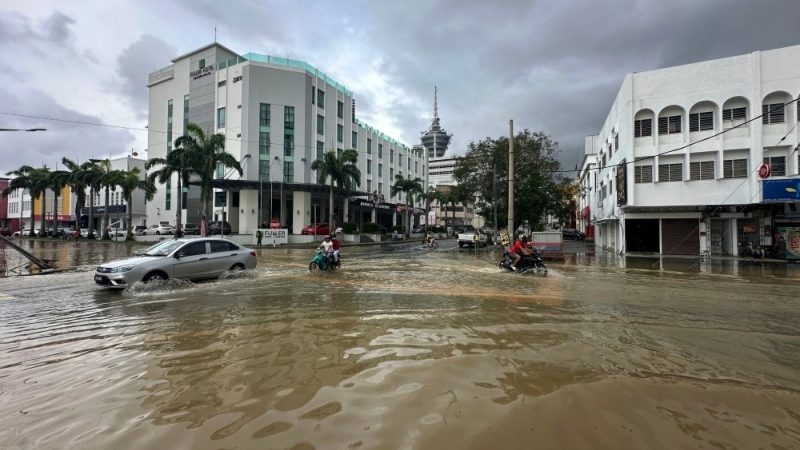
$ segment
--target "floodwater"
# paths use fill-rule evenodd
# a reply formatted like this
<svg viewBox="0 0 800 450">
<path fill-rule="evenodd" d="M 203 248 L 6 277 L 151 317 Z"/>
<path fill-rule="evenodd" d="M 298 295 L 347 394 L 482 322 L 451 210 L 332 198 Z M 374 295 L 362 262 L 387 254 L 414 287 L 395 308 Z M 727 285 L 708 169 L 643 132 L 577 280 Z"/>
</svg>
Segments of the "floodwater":
<svg viewBox="0 0 800 450">
<path fill-rule="evenodd" d="M 308 273 L 309 250 L 263 250 L 257 269 L 236 278 L 195 284 L 176 282 L 119 293 L 93 287 L 93 266 L 131 251 L 124 245 L 28 242 L 27 247 L 37 255 L 77 269 L 57 274 L 0 279 L 0 444 L 3 448 L 336 449 L 548 449 L 800 448 L 800 267 L 752 262 L 641 259 L 577 252 L 551 264 L 547 277 L 499 273 L 494 253 L 442 247 L 434 251 L 408 246 L 344 248 L 343 270 L 332 273 Z"/>
</svg>

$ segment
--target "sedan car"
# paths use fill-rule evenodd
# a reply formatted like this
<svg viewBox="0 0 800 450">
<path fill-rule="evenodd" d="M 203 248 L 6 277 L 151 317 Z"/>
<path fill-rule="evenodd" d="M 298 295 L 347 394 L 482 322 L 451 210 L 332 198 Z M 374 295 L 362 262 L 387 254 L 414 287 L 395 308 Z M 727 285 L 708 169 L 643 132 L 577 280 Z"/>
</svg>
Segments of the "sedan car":
<svg viewBox="0 0 800 450">
<path fill-rule="evenodd" d="M 210 221 L 208 224 L 208 235 L 223 234 L 230 235 L 232 232 L 231 224 L 226 221 Z"/>
<path fill-rule="evenodd" d="M 162 241 L 136 256 L 109 262 L 97 267 L 94 276 L 95 283 L 106 288 L 122 289 L 136 282 L 150 282 L 172 278 L 196 280 L 217 278 L 227 271 L 235 271 L 256 268 L 256 252 L 225 239 L 213 238 L 188 238 Z"/>
<path fill-rule="evenodd" d="M 198 235 L 200 234 L 200 230 L 198 226 L 194 224 L 190 223 L 187 223 L 183 225 L 183 234 L 186 235 Z"/>
<path fill-rule="evenodd" d="M 12 235 L 12 233 L 10 229 L 6 227 L 2 227 L 4 228 L 0 228 L 0 236 L 5 236 L 7 237 Z"/>
<path fill-rule="evenodd" d="M 171 225 L 159 224 L 155 224 L 150 226 L 150 227 L 146 229 L 144 234 L 149 235 L 170 235 L 174 233 L 174 229 Z"/>
<path fill-rule="evenodd" d="M 306 226 L 301 230 L 301 234 L 306 235 L 330 235 L 330 226 L 326 223 L 319 223 L 317 224 L 311 224 Z"/>
<path fill-rule="evenodd" d="M 562 235 L 563 239 L 570 240 L 584 240 L 586 235 L 582 232 L 572 228 L 566 228 L 562 230 Z"/>
</svg>

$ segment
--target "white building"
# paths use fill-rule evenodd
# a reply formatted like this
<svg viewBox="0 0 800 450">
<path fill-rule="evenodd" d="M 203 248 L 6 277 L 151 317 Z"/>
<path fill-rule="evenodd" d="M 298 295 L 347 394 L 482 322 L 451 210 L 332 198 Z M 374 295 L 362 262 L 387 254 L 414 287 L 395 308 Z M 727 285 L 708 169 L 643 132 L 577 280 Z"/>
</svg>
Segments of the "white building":
<svg viewBox="0 0 800 450">
<path fill-rule="evenodd" d="M 396 224 L 406 209 L 402 198 L 389 196 L 396 175 L 427 180 L 426 155 L 391 138 L 356 118 L 356 103 L 351 91 L 319 70 L 302 61 L 250 53 L 239 55 L 224 46 L 215 43 L 172 59 L 172 64 L 149 75 L 149 157 L 165 157 L 176 137 L 181 135 L 187 122 L 197 123 L 208 132 L 225 134 L 225 150 L 239 160 L 244 170 L 242 177 L 232 170 L 218 171 L 215 182 L 214 219 L 229 221 L 234 232 L 252 233 L 259 224 L 275 218 L 297 235 L 308 223 L 327 221 L 329 189 L 327 183 L 319 183 L 310 165 L 327 151 L 357 150 L 362 183 L 357 192 L 348 196 L 336 193 L 335 215 L 337 222 L 375 222 L 388 226 Z M 165 186 L 161 186 L 153 202 L 148 203 L 147 215 L 150 222 L 174 221 L 176 178 Z M 199 224 L 202 208 L 197 187 L 188 189 L 183 220 Z"/>
<path fill-rule="evenodd" d="M 438 159 L 429 159 L 429 183 L 434 186 L 453 186 L 458 185 L 453 176 L 453 175 L 458 159 L 459 158 L 442 158 Z"/>
<path fill-rule="evenodd" d="M 592 209 L 592 205 L 596 205 L 596 197 L 597 189 L 595 189 L 597 177 L 597 150 L 600 146 L 598 142 L 600 136 L 587 136 L 585 139 L 584 154 L 577 177 L 578 189 L 576 201 L 576 228 L 586 234 L 586 239 L 594 239 L 595 233 L 593 222 L 595 222 L 591 214 Z"/>
<path fill-rule="evenodd" d="M 81 228 L 89 228 L 89 221 L 90 203 L 94 204 L 94 221 L 93 225 L 96 233 L 101 233 L 103 224 L 102 220 L 105 209 L 108 208 L 110 224 L 120 229 L 126 229 L 130 226 L 147 225 L 147 206 L 144 192 L 140 189 L 132 192 L 132 204 L 128 205 L 120 187 L 110 191 L 108 206 L 105 201 L 105 188 L 95 192 L 94 198 L 91 197 L 89 188 L 85 189 L 85 202 L 81 209 Z M 127 156 L 118 158 L 110 159 L 110 170 L 130 171 L 138 167 L 140 175 L 140 179 L 144 180 L 146 176 L 145 166 L 145 160 Z M 132 224 L 128 224 L 128 207 L 132 208 Z M 159 223 L 154 221 L 151 223 Z"/>
<path fill-rule="evenodd" d="M 739 254 L 741 244 L 749 242 L 766 247 L 781 245 L 781 230 L 800 225 L 796 189 L 787 187 L 800 184 L 797 122 L 800 117 L 795 100 L 800 92 L 800 45 L 627 75 L 594 144 L 599 169 L 593 179 L 589 174 L 591 167 L 583 164 L 587 175 L 583 178 L 595 200 L 590 206 L 590 215 L 595 226 L 597 245 L 617 252 L 651 252 L 665 254 Z M 772 169 L 768 179 L 758 175 L 763 162 Z"/>
</svg>

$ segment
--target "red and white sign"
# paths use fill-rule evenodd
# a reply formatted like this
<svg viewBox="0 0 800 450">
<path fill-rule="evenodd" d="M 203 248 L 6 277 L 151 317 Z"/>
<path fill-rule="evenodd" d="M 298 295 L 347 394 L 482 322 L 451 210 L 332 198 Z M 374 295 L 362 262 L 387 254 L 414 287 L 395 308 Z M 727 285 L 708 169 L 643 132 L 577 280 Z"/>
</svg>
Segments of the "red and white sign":
<svg viewBox="0 0 800 450">
<path fill-rule="evenodd" d="M 767 178 L 769 177 L 771 173 L 771 169 L 769 165 L 765 163 L 762 163 L 758 170 L 758 173 L 761 178 Z"/>
<path fill-rule="evenodd" d="M 275 219 L 272 219 L 270 223 L 270 228 L 273 229 L 277 229 L 280 227 L 280 223 L 279 220 Z"/>
</svg>

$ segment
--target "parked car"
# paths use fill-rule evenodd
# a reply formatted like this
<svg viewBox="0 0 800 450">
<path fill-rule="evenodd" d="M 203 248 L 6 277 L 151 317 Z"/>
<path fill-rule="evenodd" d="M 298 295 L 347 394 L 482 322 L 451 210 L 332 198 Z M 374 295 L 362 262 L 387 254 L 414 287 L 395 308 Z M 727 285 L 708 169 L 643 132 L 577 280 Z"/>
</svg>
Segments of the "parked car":
<svg viewBox="0 0 800 450">
<path fill-rule="evenodd" d="M 115 228 L 109 227 L 109 236 L 113 238 L 116 237 L 125 237 L 127 233 L 127 230 L 123 228 Z"/>
<path fill-rule="evenodd" d="M 231 225 L 226 221 L 212 221 L 208 223 L 208 235 L 223 234 L 230 235 L 232 231 Z"/>
<path fill-rule="evenodd" d="M 494 244 L 496 238 L 494 230 L 490 227 L 485 227 L 480 230 L 486 235 L 487 243 L 488 244 Z"/>
<path fill-rule="evenodd" d="M 214 238 L 189 238 L 162 241 L 136 256 L 105 263 L 97 267 L 94 276 L 95 283 L 106 288 L 122 289 L 140 280 L 145 283 L 172 278 L 195 280 L 218 278 L 227 271 L 235 271 L 256 268 L 256 254 L 254 250 L 239 245 L 226 239 Z"/>
<path fill-rule="evenodd" d="M 145 235 L 170 235 L 174 233 L 174 229 L 171 225 L 165 224 L 154 224 L 145 230 Z"/>
<path fill-rule="evenodd" d="M 144 235 L 146 230 L 147 230 L 147 226 L 143 225 L 135 225 L 133 229 L 133 234 L 136 235 L 140 235 L 138 236 Z"/>
<path fill-rule="evenodd" d="M 29 237 L 30 235 L 31 230 L 30 229 L 27 229 L 23 230 L 19 230 L 13 233 L 14 238 L 15 237 Z M 35 229 L 34 232 L 34 237 L 38 237 L 40 233 L 40 229 Z"/>
<path fill-rule="evenodd" d="M 486 247 L 487 243 L 487 236 L 483 231 L 470 226 L 464 226 L 457 234 L 457 243 L 460 248 L 465 246 L 474 247 Z"/>
<path fill-rule="evenodd" d="M 199 227 L 196 225 L 191 223 L 187 223 L 183 225 L 183 230 L 182 230 L 184 235 L 199 235 L 200 233 Z"/>
<path fill-rule="evenodd" d="M 562 235 L 563 239 L 572 240 L 585 240 L 586 234 L 573 228 L 566 228 L 562 230 Z"/>
<path fill-rule="evenodd" d="M 317 224 L 311 224 L 306 226 L 301 230 L 301 234 L 306 235 L 330 235 L 330 226 L 326 223 L 319 223 Z"/>
<path fill-rule="evenodd" d="M 12 235 L 12 233 L 10 229 L 6 227 L 2 227 L 4 228 L 0 228 L 0 236 L 4 236 L 7 237 Z"/>
</svg>

